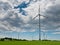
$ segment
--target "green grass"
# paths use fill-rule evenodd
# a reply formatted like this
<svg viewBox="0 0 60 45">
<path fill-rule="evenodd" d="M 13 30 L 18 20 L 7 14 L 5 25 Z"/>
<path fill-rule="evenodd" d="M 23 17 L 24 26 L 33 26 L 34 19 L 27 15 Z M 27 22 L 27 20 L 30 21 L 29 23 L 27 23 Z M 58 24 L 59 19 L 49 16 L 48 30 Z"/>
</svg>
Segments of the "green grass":
<svg viewBox="0 0 60 45">
<path fill-rule="evenodd" d="M 0 41 L 0 45 L 60 45 L 60 42 L 58 41 Z"/>
</svg>

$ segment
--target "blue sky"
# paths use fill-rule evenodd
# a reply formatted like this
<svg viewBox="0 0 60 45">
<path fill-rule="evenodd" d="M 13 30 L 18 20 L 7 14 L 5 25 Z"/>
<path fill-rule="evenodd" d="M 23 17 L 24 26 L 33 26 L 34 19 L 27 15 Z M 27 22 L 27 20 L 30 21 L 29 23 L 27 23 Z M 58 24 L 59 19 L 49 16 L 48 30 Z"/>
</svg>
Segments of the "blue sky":
<svg viewBox="0 0 60 45">
<path fill-rule="evenodd" d="M 49 39 L 56 40 L 60 40 L 60 0 L 39 0 L 41 1 L 37 0 L 21 0 L 23 1 L 19 0 L 0 0 L 0 37 L 9 37 L 18 38 L 18 34 L 19 34 L 19 38 L 24 39 L 30 39 L 28 40 L 34 39 L 38 40 L 39 38 L 39 30 L 38 26 L 39 28 L 38 24 L 39 26 L 39 21 L 38 16 L 37 16 L 34 20 L 33 18 L 37 15 L 38 15 L 38 14 L 39 4 L 40 6 L 40 10 L 41 18 L 40 16 L 41 23 L 40 21 L 41 27 L 40 26 L 41 30 L 41 38 L 44 39 L 44 38 Z"/>
</svg>

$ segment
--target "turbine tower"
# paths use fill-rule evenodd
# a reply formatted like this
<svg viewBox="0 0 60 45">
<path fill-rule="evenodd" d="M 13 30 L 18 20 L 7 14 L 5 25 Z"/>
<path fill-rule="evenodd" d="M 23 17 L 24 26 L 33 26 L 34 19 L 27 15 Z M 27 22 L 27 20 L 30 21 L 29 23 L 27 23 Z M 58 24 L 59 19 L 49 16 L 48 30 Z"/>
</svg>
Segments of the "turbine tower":
<svg viewBox="0 0 60 45">
<path fill-rule="evenodd" d="M 40 22 L 40 3 L 39 6 L 39 10 L 38 8 L 39 14 L 38 12 L 39 20 L 39 40 L 41 40 L 41 33 Z M 39 1 L 40 1 L 41 0 L 39 0 Z"/>
</svg>

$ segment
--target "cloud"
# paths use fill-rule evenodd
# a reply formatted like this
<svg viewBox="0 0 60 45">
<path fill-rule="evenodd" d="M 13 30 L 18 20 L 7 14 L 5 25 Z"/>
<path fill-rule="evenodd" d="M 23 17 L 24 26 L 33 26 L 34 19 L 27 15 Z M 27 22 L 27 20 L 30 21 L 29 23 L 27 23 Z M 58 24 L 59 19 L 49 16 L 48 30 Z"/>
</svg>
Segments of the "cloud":
<svg viewBox="0 0 60 45">
<path fill-rule="evenodd" d="M 46 21 L 45 24 L 47 23 L 46 27 L 47 25 L 47 27 L 45 28 L 53 30 L 60 28 L 60 19 L 59 21 L 60 17 L 59 19 L 60 15 L 60 6 L 57 4 L 50 6 L 45 12 L 45 16 L 46 14 L 48 18 L 44 19 Z"/>
<path fill-rule="evenodd" d="M 59 0 L 58 1 L 54 0 L 52 1 L 52 0 L 42 0 L 40 2 L 36 0 L 34 1 L 34 0 L 23 0 L 21 1 L 21 0 L 14 0 L 12 1 L 12 0 L 9 0 L 4 2 L 3 1 L 0 1 L 1 4 L 0 4 L 0 9 L 1 11 L 0 11 L 1 13 L 0 13 L 0 16 L 1 18 L 0 18 L 0 28 L 2 30 L 18 31 L 18 32 L 21 31 L 21 32 L 28 32 L 29 31 L 32 32 L 38 29 L 38 26 L 39 24 L 38 23 L 40 22 L 38 21 L 39 20 L 38 17 L 36 19 L 32 20 L 37 15 L 38 15 L 38 8 L 39 8 L 39 5 L 38 5 L 40 3 L 41 9 L 40 12 L 42 16 L 41 16 L 41 23 L 40 23 L 41 24 L 41 28 L 42 30 L 45 31 L 45 30 L 58 30 L 60 28 L 60 20 L 59 20 L 60 19 L 60 4 L 59 3 L 57 3 Z M 26 15 L 21 14 L 24 12 Z M 25 4 L 27 5 L 24 7 Z M 17 9 L 14 9 L 14 7 Z M 46 16 L 46 17 L 43 17 L 43 16 Z M 17 6 L 18 8 L 16 8 Z M 48 18 L 45 18 L 48 17 Z M 23 2 L 25 2 L 23 3 Z M 19 7 L 18 6 L 19 6 Z M 22 10 L 22 11 L 21 10 Z M 21 11 L 21 12 L 20 11 Z"/>
<path fill-rule="evenodd" d="M 51 33 L 54 34 L 60 34 L 60 32 L 53 32 L 55 33 Z"/>
<path fill-rule="evenodd" d="M 8 10 L 10 10 L 12 8 L 10 4 L 9 3 L 0 1 L 0 19 L 5 17 Z"/>
</svg>

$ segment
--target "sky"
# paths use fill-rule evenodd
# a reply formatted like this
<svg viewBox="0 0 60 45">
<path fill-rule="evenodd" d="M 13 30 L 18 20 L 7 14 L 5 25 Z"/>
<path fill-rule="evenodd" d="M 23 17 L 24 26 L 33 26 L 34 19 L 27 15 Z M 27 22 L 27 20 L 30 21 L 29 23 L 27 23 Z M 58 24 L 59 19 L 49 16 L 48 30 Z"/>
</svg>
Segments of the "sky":
<svg viewBox="0 0 60 45">
<path fill-rule="evenodd" d="M 46 39 L 44 38 L 54 40 L 60 40 L 60 0 L 0 0 L 0 38 L 5 37 L 7 37 L 18 38 L 18 35 L 20 40 L 21 39 L 25 39 L 32 40 L 33 39 L 38 40 L 39 38 L 39 19 L 37 15 L 40 13 L 40 16 L 41 14 L 40 19 L 40 26 L 41 30 L 40 28 L 41 32 L 41 39 Z M 40 12 L 39 11 L 39 4 L 40 6 Z M 37 18 L 34 18 L 35 17 Z"/>
</svg>

